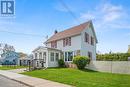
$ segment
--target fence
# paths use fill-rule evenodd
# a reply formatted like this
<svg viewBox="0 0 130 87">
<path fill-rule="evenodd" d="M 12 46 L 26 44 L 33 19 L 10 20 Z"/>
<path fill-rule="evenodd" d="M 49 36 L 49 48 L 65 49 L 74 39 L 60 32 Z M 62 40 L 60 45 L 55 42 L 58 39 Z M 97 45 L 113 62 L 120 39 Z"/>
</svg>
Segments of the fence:
<svg viewBox="0 0 130 87">
<path fill-rule="evenodd" d="M 130 74 L 130 61 L 91 61 L 89 65 L 86 67 L 89 69 L 102 72 L 118 73 L 125 74 Z"/>
</svg>

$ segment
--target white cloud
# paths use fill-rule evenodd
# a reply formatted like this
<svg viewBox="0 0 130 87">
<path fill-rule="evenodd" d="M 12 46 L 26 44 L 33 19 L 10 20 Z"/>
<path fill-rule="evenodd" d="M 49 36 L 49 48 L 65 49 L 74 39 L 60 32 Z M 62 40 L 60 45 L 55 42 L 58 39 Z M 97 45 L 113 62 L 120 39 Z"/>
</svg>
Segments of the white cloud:
<svg viewBox="0 0 130 87">
<path fill-rule="evenodd" d="M 101 13 L 103 14 L 103 18 L 105 22 L 108 22 L 116 20 L 120 18 L 122 17 L 120 16 L 124 15 L 121 13 L 125 13 L 123 11 L 123 9 L 121 5 L 120 6 L 116 6 L 111 4 L 104 4 L 103 7 L 99 8 L 100 10 L 101 8 Z"/>
<path fill-rule="evenodd" d="M 102 28 L 107 30 L 111 30 L 107 28 L 109 27 L 110 28 L 111 26 L 111 29 L 114 28 L 119 29 L 123 28 L 127 28 L 130 29 L 130 28 L 129 24 L 127 20 L 129 19 L 125 17 L 127 16 L 125 15 L 128 15 L 127 11 L 122 7 L 124 6 L 119 5 L 115 5 L 108 3 L 103 3 L 105 4 L 101 4 L 97 6 L 96 6 L 94 10 L 86 12 L 87 13 L 81 13 L 80 18 L 81 21 L 92 20 L 94 20 L 94 22 L 96 29 L 98 29 L 100 32 L 101 28 Z"/>
<path fill-rule="evenodd" d="M 122 17 L 124 12 L 122 11 L 124 10 L 120 4 L 120 6 L 116 6 L 111 4 L 105 3 L 107 4 L 100 5 L 96 7 L 93 11 L 90 11 L 86 13 L 82 13 L 80 18 L 85 19 L 100 19 L 105 22 L 109 22 L 114 21 Z"/>
<path fill-rule="evenodd" d="M 81 14 L 81 18 L 86 19 L 95 19 L 95 16 L 92 14 L 88 12 L 89 13 L 83 13 Z"/>
</svg>

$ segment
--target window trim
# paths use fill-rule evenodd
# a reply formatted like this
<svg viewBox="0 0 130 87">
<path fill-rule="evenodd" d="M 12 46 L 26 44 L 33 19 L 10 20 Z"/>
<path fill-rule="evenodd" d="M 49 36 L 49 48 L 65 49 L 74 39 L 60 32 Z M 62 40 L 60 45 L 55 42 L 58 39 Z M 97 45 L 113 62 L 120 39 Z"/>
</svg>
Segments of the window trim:
<svg viewBox="0 0 130 87">
<path fill-rule="evenodd" d="M 39 55 L 39 59 L 42 59 L 42 52 L 40 52 Z"/>
<path fill-rule="evenodd" d="M 35 53 L 35 59 L 38 59 L 38 55 L 39 54 Z"/>
<path fill-rule="evenodd" d="M 57 48 L 57 41 L 52 41 L 51 44 L 51 48 Z"/>
<path fill-rule="evenodd" d="M 74 57 L 74 51 L 67 51 L 65 52 L 64 53 L 64 61 L 67 62 L 72 62 Z M 69 52 L 72 52 L 72 60 L 69 60 Z"/>
<path fill-rule="evenodd" d="M 50 61 L 53 62 L 55 61 L 55 57 L 54 52 L 50 52 Z M 53 55 L 53 61 L 52 58 L 52 53 Z"/>
<path fill-rule="evenodd" d="M 94 39 L 91 35 L 91 45 L 94 45 Z"/>
<path fill-rule="evenodd" d="M 88 56 L 90 59 L 91 61 L 93 56 L 92 52 L 88 51 Z M 89 57 L 89 55 L 90 55 L 90 56 Z"/>
<path fill-rule="evenodd" d="M 71 46 L 71 37 L 66 37 L 68 38 L 64 38 L 63 41 L 63 47 L 67 46 Z"/>
<path fill-rule="evenodd" d="M 56 52 L 55 55 L 55 61 L 58 61 L 59 57 L 59 53 Z M 58 58 L 57 56 L 58 53 Z"/>
<path fill-rule="evenodd" d="M 89 35 L 86 31 L 85 33 L 85 37 L 84 35 L 85 41 L 86 42 L 89 44 Z"/>
</svg>

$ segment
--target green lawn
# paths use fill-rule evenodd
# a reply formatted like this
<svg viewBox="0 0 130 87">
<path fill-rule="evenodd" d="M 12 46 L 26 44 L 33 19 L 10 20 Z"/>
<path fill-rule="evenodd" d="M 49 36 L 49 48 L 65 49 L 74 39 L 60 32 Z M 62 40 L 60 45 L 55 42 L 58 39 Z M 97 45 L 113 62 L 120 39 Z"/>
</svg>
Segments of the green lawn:
<svg viewBox="0 0 130 87">
<path fill-rule="evenodd" d="M 72 85 L 78 87 L 130 87 L 130 75 L 116 74 L 106 73 L 96 72 L 88 70 L 81 71 L 81 70 L 66 68 L 51 68 L 53 69 L 41 70 L 32 71 L 30 72 L 25 72 L 21 74 L 23 74 L 35 77 L 42 78 L 58 82 Z"/>
<path fill-rule="evenodd" d="M 0 70 L 6 70 L 17 69 L 22 68 L 26 68 L 28 66 L 0 66 Z"/>
</svg>

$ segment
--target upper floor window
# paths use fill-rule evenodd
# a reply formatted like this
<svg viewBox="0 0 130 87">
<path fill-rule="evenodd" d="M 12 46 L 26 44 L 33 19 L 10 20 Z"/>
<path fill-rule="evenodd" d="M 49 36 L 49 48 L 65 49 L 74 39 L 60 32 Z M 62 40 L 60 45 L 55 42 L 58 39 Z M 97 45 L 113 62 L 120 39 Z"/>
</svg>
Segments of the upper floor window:
<svg viewBox="0 0 130 87">
<path fill-rule="evenodd" d="M 57 41 L 52 41 L 51 44 L 52 49 L 53 48 L 57 48 Z"/>
<path fill-rule="evenodd" d="M 67 37 L 69 38 L 64 38 L 63 40 L 63 44 L 64 48 L 66 46 L 71 46 L 71 37 Z"/>
<path fill-rule="evenodd" d="M 91 45 L 94 45 L 94 39 L 91 35 Z"/>
<path fill-rule="evenodd" d="M 84 39 L 85 37 L 85 42 L 89 43 L 89 34 L 85 32 L 85 36 Z"/>
</svg>

